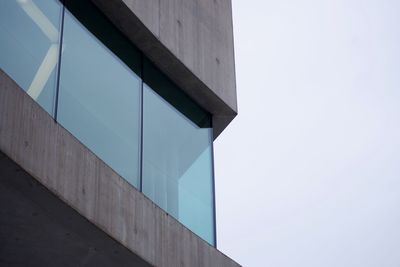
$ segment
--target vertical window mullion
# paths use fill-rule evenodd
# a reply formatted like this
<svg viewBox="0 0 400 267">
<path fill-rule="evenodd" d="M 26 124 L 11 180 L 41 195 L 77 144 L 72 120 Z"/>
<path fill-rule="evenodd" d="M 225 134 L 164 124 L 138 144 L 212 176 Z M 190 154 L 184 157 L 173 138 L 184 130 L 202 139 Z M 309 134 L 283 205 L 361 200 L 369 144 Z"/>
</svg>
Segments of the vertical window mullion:
<svg viewBox="0 0 400 267">
<path fill-rule="evenodd" d="M 143 145 L 143 129 L 144 111 L 143 104 L 144 106 L 143 97 L 144 93 L 143 92 L 144 77 L 143 64 L 144 57 L 142 51 L 140 54 L 140 76 L 141 80 L 140 97 L 140 125 L 140 153 L 139 157 L 140 161 L 139 166 L 139 191 L 142 192 L 143 184 L 143 150 L 144 152 Z"/>
<path fill-rule="evenodd" d="M 216 203 L 215 180 L 215 176 L 214 157 L 214 152 L 213 139 L 214 141 L 213 132 L 213 128 L 210 129 L 211 133 L 210 137 L 211 145 L 211 150 L 212 178 L 212 191 L 213 211 L 213 233 L 214 237 L 213 238 L 214 244 L 213 244 L 216 249 L 217 247 L 217 238 L 216 219 Z M 213 122 L 212 125 L 213 127 Z"/>
<path fill-rule="evenodd" d="M 59 38 L 59 42 L 58 61 L 56 79 L 56 87 L 54 99 L 54 120 L 57 121 L 58 104 L 59 96 L 60 79 L 61 71 L 62 50 L 63 40 L 64 24 L 65 4 L 65 0 L 62 0 L 61 3 L 62 3 L 61 20 L 60 31 Z"/>
</svg>

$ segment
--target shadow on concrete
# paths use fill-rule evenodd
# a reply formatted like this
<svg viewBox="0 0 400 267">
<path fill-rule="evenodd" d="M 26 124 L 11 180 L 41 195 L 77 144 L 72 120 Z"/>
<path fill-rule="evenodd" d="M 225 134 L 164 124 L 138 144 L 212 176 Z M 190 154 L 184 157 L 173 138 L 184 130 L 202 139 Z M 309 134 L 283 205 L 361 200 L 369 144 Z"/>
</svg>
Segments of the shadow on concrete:
<svg viewBox="0 0 400 267">
<path fill-rule="evenodd" d="M 30 266 L 34 267 L 59 266 L 91 266 L 95 267 L 108 266 L 152 266 L 116 241 L 82 216 L 52 193 L 22 169 L 4 154 L 0 151 L 0 266 Z"/>
</svg>

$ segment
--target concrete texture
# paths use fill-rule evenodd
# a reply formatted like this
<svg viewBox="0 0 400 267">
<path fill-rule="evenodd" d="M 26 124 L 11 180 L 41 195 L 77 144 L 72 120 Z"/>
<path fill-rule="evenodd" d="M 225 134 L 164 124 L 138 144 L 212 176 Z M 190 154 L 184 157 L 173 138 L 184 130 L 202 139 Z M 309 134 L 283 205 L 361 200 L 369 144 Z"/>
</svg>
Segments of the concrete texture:
<svg viewBox="0 0 400 267">
<path fill-rule="evenodd" d="M 140 257 L 154 266 L 215 266 L 226 267 L 239 265 L 198 237 L 185 227 L 167 214 L 134 188 L 90 151 L 68 132 L 58 124 L 13 81 L 2 71 L 0 71 L 0 150 L 38 181 L 92 223 Z"/>
<path fill-rule="evenodd" d="M 216 138 L 237 114 L 237 101 L 235 75 L 231 0 L 145 0 L 90 0 L 95 3 L 108 18 L 157 66 L 199 104 L 214 116 L 214 135 Z"/>
<path fill-rule="evenodd" d="M 59 266 L 84 266 L 88 267 L 109 266 L 141 266 L 145 267 L 150 265 L 95 226 L 53 194 L 6 156 L 0 152 L 0 266 L 7 266 L 11 267 L 18 266 L 42 267 Z"/>
</svg>

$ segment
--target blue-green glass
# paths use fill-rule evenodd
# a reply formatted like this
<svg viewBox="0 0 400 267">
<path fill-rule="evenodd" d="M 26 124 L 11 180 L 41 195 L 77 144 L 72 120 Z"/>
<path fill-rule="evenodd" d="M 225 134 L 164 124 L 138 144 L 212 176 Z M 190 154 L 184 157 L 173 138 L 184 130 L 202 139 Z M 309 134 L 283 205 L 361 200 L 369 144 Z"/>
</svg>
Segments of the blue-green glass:
<svg viewBox="0 0 400 267">
<path fill-rule="evenodd" d="M 59 47 L 60 23 L 62 6 L 58 0 L 0 0 L 0 68 L 5 72 L 23 89 L 49 113 L 53 116 L 54 110 L 54 104 Z"/>
<path fill-rule="evenodd" d="M 129 68 L 77 20 L 67 9 L 65 13 L 63 40 L 57 120 L 61 124 L 113 169 L 133 185 L 137 187 L 139 183 L 140 108 L 140 96 L 141 80 L 137 74 Z M 137 60 L 141 59 L 138 53 Z"/>
<path fill-rule="evenodd" d="M 214 223 L 212 151 L 212 128 L 201 128 L 184 115 L 163 98 L 151 89 L 148 85 L 144 83 L 143 100 L 143 184 L 143 193 L 151 199 L 162 208 L 199 236 L 211 244 L 214 245 Z"/>
</svg>

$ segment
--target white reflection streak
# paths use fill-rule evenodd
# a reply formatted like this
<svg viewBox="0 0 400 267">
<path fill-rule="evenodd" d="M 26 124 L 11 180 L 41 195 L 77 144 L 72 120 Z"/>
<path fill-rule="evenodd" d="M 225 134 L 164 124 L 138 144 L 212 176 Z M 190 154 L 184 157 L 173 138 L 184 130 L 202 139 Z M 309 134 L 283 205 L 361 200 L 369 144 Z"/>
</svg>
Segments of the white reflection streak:
<svg viewBox="0 0 400 267">
<path fill-rule="evenodd" d="M 58 41 L 58 30 L 53 25 L 51 22 L 35 4 L 32 0 L 17 0 L 17 1 L 21 7 L 27 14 L 37 25 L 41 30 L 48 38 L 52 43 L 57 43 Z"/>
<path fill-rule="evenodd" d="M 32 0 L 17 0 L 18 3 L 25 12 L 37 25 L 50 41 L 52 43 L 47 52 L 27 92 L 34 100 L 38 100 L 37 99 L 43 90 L 52 72 L 57 65 L 58 57 L 58 51 L 59 47 L 58 42 L 58 37 L 59 33 L 58 31 L 51 22 L 35 4 Z"/>
<path fill-rule="evenodd" d="M 56 67 L 58 58 L 58 44 L 52 44 L 49 49 L 40 66 L 27 92 L 33 99 L 37 100 L 55 67 Z"/>
</svg>

